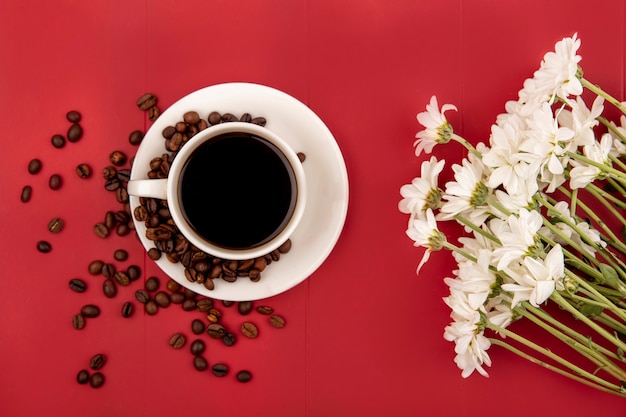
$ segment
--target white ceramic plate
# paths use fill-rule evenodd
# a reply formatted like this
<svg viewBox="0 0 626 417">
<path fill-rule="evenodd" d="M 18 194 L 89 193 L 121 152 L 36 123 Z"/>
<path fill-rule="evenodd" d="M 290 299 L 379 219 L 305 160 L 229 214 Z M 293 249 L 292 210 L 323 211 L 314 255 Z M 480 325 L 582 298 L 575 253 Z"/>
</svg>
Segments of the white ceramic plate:
<svg viewBox="0 0 626 417">
<path fill-rule="evenodd" d="M 242 301 L 262 299 L 282 293 L 305 280 L 324 262 L 334 247 L 344 226 L 348 205 L 348 181 L 346 167 L 340 150 L 331 132 L 316 114 L 304 104 L 291 96 L 278 90 L 262 85 L 246 83 L 228 83 L 215 85 L 198 90 L 182 98 L 162 113 L 147 132 L 136 154 L 130 179 L 146 179 L 150 160 L 165 153 L 164 140 L 161 133 L 164 128 L 181 120 L 185 112 L 195 110 L 204 118 L 211 112 L 230 113 L 239 116 L 246 112 L 255 117 L 265 117 L 267 121 L 266 128 L 271 130 L 288 142 L 296 152 L 303 152 L 306 158 L 303 164 L 308 190 L 307 205 L 301 221 L 291 238 L 293 248 L 277 262 L 273 262 L 263 271 L 261 280 L 255 283 L 246 278 L 240 278 L 232 284 L 217 278 L 214 290 L 210 291 L 200 284 L 191 283 L 184 277 L 184 268 L 178 263 L 171 263 L 164 256 L 155 262 L 168 276 L 197 293 L 221 300 Z M 145 236 L 145 223 L 135 221 L 136 231 L 147 250 L 155 246 Z M 139 205 L 139 198 L 130 196 L 131 211 Z"/>
</svg>

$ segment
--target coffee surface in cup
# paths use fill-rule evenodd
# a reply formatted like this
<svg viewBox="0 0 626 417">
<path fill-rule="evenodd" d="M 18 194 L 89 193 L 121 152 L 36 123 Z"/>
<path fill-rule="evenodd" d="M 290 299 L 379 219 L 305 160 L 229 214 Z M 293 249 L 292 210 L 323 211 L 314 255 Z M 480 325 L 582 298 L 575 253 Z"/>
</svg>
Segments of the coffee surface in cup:
<svg viewBox="0 0 626 417">
<path fill-rule="evenodd" d="M 259 246 L 271 240 L 280 233 L 289 221 L 295 208 L 297 191 L 293 169 L 285 156 L 275 145 L 260 137 L 251 134 L 238 132 L 220 135 L 207 141 L 194 150 L 186 162 L 182 170 L 179 187 L 179 199 L 183 215 L 188 223 L 203 239 L 217 246 L 232 249 L 245 249 Z"/>
</svg>

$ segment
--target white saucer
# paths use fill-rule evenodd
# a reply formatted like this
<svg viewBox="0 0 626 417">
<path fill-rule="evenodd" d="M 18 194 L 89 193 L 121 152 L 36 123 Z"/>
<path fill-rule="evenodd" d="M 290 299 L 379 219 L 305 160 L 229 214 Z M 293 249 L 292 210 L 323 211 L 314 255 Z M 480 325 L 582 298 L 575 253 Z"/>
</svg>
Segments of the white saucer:
<svg viewBox="0 0 626 417">
<path fill-rule="evenodd" d="M 200 89 L 182 98 L 162 113 L 147 132 L 136 154 L 130 179 L 146 179 L 150 160 L 165 153 L 164 140 L 161 133 L 164 128 L 181 120 L 185 112 L 195 110 L 205 119 L 211 111 L 231 113 L 239 117 L 246 112 L 255 117 L 265 117 L 267 121 L 266 127 L 281 136 L 295 151 L 304 153 L 306 158 L 303 164 L 308 188 L 307 206 L 298 227 L 291 237 L 292 245 L 290 252 L 281 256 L 280 260 L 271 264 L 263 271 L 261 280 L 255 283 L 246 278 L 240 278 L 232 284 L 217 278 L 214 290 L 209 291 L 203 285 L 189 282 L 185 277 L 182 265 L 169 262 L 164 256 L 155 263 L 174 280 L 200 294 L 213 298 L 232 301 L 245 301 L 261 299 L 280 294 L 305 280 L 324 262 L 336 244 L 344 225 L 348 204 L 348 181 L 346 167 L 340 150 L 331 132 L 316 114 L 304 104 L 291 96 L 278 90 L 265 86 L 247 83 L 226 83 Z M 146 225 L 133 219 L 141 242 L 148 249 L 154 247 L 153 243 L 145 237 Z M 130 196 L 131 211 L 139 205 L 139 198 Z"/>
</svg>

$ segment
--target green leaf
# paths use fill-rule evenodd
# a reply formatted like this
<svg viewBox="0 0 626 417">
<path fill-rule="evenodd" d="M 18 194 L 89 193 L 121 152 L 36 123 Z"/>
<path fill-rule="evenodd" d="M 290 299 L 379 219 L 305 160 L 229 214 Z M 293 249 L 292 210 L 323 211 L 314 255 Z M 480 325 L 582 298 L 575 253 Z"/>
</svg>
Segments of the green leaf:
<svg viewBox="0 0 626 417">
<path fill-rule="evenodd" d="M 579 308 L 578 310 L 587 317 L 592 317 L 601 314 L 604 309 L 600 306 L 591 304 L 585 304 L 580 307 Z"/>
</svg>

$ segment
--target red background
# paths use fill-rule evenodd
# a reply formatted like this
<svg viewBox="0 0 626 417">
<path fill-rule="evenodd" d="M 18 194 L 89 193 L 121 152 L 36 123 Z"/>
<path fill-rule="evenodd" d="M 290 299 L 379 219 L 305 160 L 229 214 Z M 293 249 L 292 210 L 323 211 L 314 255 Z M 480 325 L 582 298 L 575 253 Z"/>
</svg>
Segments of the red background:
<svg viewBox="0 0 626 417">
<path fill-rule="evenodd" d="M 449 315 L 441 299 L 447 292 L 442 280 L 452 269 L 449 254 L 435 254 L 418 278 L 414 273 L 422 252 L 404 235 L 406 217 L 398 212 L 399 187 L 418 174 L 420 160 L 414 157 L 412 144 L 419 127 L 415 119 L 433 94 L 461 111 L 448 114 L 457 132 L 475 142 L 487 140 L 491 125 L 558 39 L 579 32 L 585 76 L 624 100 L 624 6 L 621 0 L 550 2 L 543 0 L 488 1 L 326 0 L 225 1 L 107 0 L 13 0 L 0 2 L 0 111 L 2 123 L 2 161 L 0 219 L 0 415 L 9 417 L 46 415 L 135 416 L 195 415 L 236 416 L 414 416 L 579 415 L 626 416 L 625 400 L 586 388 L 496 348 L 490 350 L 493 362 L 488 379 L 475 375 L 464 381 L 453 362 L 453 346 L 441 337 Z M 193 370 L 189 351 L 172 351 L 166 340 L 177 330 L 192 336 L 188 327 L 193 315 L 173 306 L 151 318 L 140 312 L 127 321 L 119 317 L 119 308 L 141 285 L 123 288 L 113 301 L 100 294 L 100 277 L 87 276 L 87 263 L 96 258 L 111 260 L 114 249 L 125 247 L 131 254 L 129 262 L 141 265 L 144 277 L 162 274 L 145 255 L 135 237 L 99 239 L 91 231 L 107 210 L 119 207 L 110 193 L 104 191 L 99 173 L 114 148 L 133 154 L 127 134 L 150 125 L 134 101 L 147 90 L 158 95 L 162 109 L 196 89 L 230 80 L 260 83 L 285 91 L 307 104 L 330 127 L 345 157 L 350 183 L 350 206 L 344 230 L 332 255 L 309 279 L 292 290 L 264 301 L 288 320 L 284 330 L 273 329 L 258 315 L 249 316 L 260 326 L 260 337 L 228 348 L 208 340 L 207 360 L 228 362 L 232 370 L 251 369 L 255 378 L 246 385 Z M 98 390 L 76 384 L 75 375 L 97 351 L 107 354 L 106 384 Z M 57 150 L 50 145 L 51 135 L 68 129 L 65 113 L 73 108 L 83 113 L 84 139 Z M 71 317 L 86 302 L 98 303 L 104 312 L 80 333 L 71 327 Z M 66 283 L 73 277 L 82 277 L 92 286 L 84 295 L 71 292 Z M 89 180 L 79 180 L 72 171 L 80 162 L 88 162 L 97 173 Z M 64 232 L 53 236 L 45 229 L 52 216 L 66 220 Z M 56 171 L 66 178 L 62 190 L 48 190 L 47 178 Z M 45 162 L 41 174 L 30 176 L 25 167 L 34 156 Z M 245 319 L 224 307 L 224 322 L 235 328 Z M 39 239 L 48 239 L 55 249 L 49 254 L 39 254 L 34 246 Z M 35 188 L 29 204 L 20 203 L 20 189 L 27 183 Z M 453 145 L 443 152 L 457 163 L 463 151 Z"/>
</svg>

